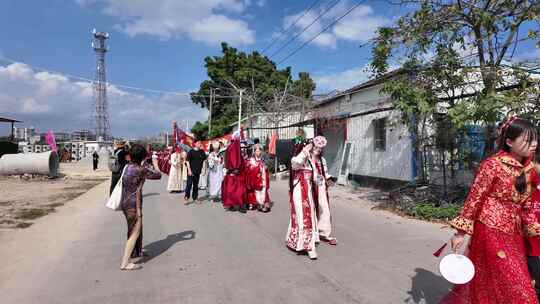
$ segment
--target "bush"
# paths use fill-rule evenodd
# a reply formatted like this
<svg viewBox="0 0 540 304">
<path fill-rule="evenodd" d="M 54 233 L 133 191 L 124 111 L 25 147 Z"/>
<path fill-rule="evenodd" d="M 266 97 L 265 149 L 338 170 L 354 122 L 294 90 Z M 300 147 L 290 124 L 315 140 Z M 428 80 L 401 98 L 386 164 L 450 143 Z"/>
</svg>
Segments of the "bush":
<svg viewBox="0 0 540 304">
<path fill-rule="evenodd" d="M 433 203 L 420 203 L 410 207 L 406 211 L 407 215 L 426 220 L 449 220 L 457 216 L 460 210 L 461 210 L 461 206 L 456 204 L 450 204 L 443 206 L 438 206 Z"/>
</svg>

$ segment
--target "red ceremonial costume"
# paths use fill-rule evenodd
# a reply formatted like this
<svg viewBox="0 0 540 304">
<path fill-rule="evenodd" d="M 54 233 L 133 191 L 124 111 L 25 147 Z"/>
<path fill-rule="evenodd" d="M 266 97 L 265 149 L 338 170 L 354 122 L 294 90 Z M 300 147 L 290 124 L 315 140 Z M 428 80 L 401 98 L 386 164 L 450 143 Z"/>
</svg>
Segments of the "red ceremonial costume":
<svg viewBox="0 0 540 304">
<path fill-rule="evenodd" d="M 287 246 L 291 249 L 297 251 L 310 251 L 315 249 L 315 243 L 319 243 L 319 235 L 317 225 L 316 201 L 313 195 L 314 191 L 313 174 L 313 169 L 309 162 L 309 153 L 305 151 L 301 151 L 298 155 L 294 156 L 291 160 L 292 174 L 292 183 L 290 191 L 290 209 L 291 215 L 286 240 Z"/>
<path fill-rule="evenodd" d="M 451 292 L 443 299 L 442 303 L 461 304 L 475 304 L 538 303 L 527 267 L 526 254 L 522 221 L 522 207 L 529 197 L 532 191 L 531 179 L 532 163 L 528 162 L 524 166 L 507 152 L 501 151 L 495 155 L 483 161 L 478 170 L 470 191 L 460 215 L 450 222 L 451 226 L 470 235 L 471 239 L 468 249 L 468 255 L 475 267 L 475 275 L 472 281 L 463 285 L 456 285 Z M 524 172 L 526 177 L 526 189 L 524 193 L 519 193 L 515 187 L 515 179 Z"/>
<path fill-rule="evenodd" d="M 523 211 L 523 216 L 524 222 L 527 228 L 527 248 L 529 256 L 540 256 L 540 191 L 538 188 L 540 185 L 540 178 L 533 169 L 531 173 L 531 178 L 532 186 L 534 191 L 530 198 L 524 206 Z"/>
<path fill-rule="evenodd" d="M 227 171 L 222 184 L 222 201 L 224 208 L 228 208 L 237 206 L 241 206 L 244 202 L 245 194 L 245 179 L 244 174 L 242 174 L 244 161 L 241 155 L 240 148 L 240 140 L 236 138 L 231 141 L 231 142 L 226 151 L 225 156 L 225 167 Z"/>
<path fill-rule="evenodd" d="M 269 208 L 270 201 L 269 194 L 270 180 L 269 175 L 269 171 L 263 160 L 254 156 L 246 160 L 246 174 L 247 178 L 246 182 L 247 188 L 247 198 L 248 204 L 256 206 L 260 208 Z"/>
</svg>

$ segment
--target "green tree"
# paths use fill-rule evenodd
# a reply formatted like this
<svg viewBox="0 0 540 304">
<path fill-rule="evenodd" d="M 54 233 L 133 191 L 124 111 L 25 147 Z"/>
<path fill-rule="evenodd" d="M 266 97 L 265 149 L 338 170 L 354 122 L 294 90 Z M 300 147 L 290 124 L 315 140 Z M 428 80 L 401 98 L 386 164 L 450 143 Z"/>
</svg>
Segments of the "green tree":
<svg viewBox="0 0 540 304">
<path fill-rule="evenodd" d="M 243 117 L 252 113 L 267 111 L 267 102 L 274 100 L 276 90 L 283 90 L 287 84 L 291 87 L 291 93 L 307 99 L 311 97 L 316 85 L 307 73 L 299 73 L 299 80 L 292 80 L 291 68 L 278 69 L 273 61 L 255 51 L 249 54 L 237 50 L 226 43 L 222 43 L 222 56 L 205 57 L 205 66 L 209 79 L 202 82 L 198 91 L 191 96 L 192 101 L 204 108 L 210 109 L 210 100 L 211 90 L 215 90 L 216 96 L 212 106 L 212 114 L 211 131 L 208 135 L 208 121 L 196 123 L 191 131 L 200 139 L 219 136 L 231 132 L 231 125 L 238 120 L 238 92 L 231 87 L 233 85 L 244 90 L 242 109 Z"/>
<path fill-rule="evenodd" d="M 394 25 L 379 29 L 372 52 L 373 57 L 371 65 L 377 77 L 385 74 L 391 65 L 402 65 L 403 76 L 387 83 L 382 90 L 393 97 L 396 107 L 404 113 L 403 120 L 408 123 L 429 120 L 435 118 L 433 114 L 439 111 L 441 106 L 446 108 L 451 119 L 452 127 L 459 129 L 471 122 L 488 126 L 488 136 L 486 136 L 486 147 L 492 147 L 494 138 L 494 125 L 504 117 L 509 110 L 522 107 L 528 100 L 529 93 L 523 94 L 525 88 L 530 88 L 531 77 L 520 65 L 514 57 L 515 51 L 521 44 L 531 41 L 538 43 L 539 29 L 540 2 L 525 0 L 458 0 L 450 1 L 428 0 L 405 0 L 397 2 L 402 5 L 413 5 L 412 11 L 396 21 Z M 514 90 L 505 90 L 511 86 Z M 504 88 L 506 93 L 500 93 Z"/>
</svg>

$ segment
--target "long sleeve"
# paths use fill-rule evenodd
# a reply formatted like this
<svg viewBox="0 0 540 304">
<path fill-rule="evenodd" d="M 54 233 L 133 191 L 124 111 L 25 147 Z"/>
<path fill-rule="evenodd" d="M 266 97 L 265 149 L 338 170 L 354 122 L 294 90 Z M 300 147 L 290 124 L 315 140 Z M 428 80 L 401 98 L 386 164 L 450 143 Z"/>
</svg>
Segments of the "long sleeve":
<svg viewBox="0 0 540 304">
<path fill-rule="evenodd" d="M 521 217 L 524 225 L 525 234 L 529 237 L 536 237 L 540 236 L 540 222 L 536 213 L 540 211 L 540 191 L 538 188 L 540 185 L 540 179 L 534 170 L 532 170 L 531 175 L 531 181 L 533 188 L 533 194 L 529 198 L 523 205 Z"/>
<path fill-rule="evenodd" d="M 173 153 L 171 156 L 171 162 L 172 166 L 177 167 L 179 162 L 178 161 L 178 155 L 177 153 Z"/>
<path fill-rule="evenodd" d="M 291 158 L 291 166 L 293 170 L 299 169 L 305 166 L 306 160 L 307 162 L 308 156 L 304 151 L 301 151 L 299 154 Z"/>
<path fill-rule="evenodd" d="M 193 149 L 189 146 L 183 143 L 179 142 L 178 145 L 183 150 L 187 153 Z"/>
<path fill-rule="evenodd" d="M 144 170 L 144 175 L 145 179 L 155 180 L 159 180 L 161 177 L 161 173 L 158 171 L 154 170 L 154 169 L 149 167 L 145 167 Z"/>
<path fill-rule="evenodd" d="M 266 189 L 270 189 L 270 176 L 268 167 L 265 165 L 262 167 L 264 168 L 264 172 L 263 173 L 265 177 Z"/>
<path fill-rule="evenodd" d="M 466 200 L 459 216 L 450 221 L 451 226 L 468 234 L 472 235 L 474 224 L 486 198 L 492 187 L 493 182 L 496 176 L 494 166 L 496 165 L 496 161 L 489 159 L 481 164 L 479 168 Z"/>
<path fill-rule="evenodd" d="M 326 160 L 323 156 L 321 159 L 321 161 L 323 166 L 324 172 L 325 177 L 324 175 L 325 180 L 327 180 L 333 176 L 328 173 L 328 168 Z"/>
</svg>

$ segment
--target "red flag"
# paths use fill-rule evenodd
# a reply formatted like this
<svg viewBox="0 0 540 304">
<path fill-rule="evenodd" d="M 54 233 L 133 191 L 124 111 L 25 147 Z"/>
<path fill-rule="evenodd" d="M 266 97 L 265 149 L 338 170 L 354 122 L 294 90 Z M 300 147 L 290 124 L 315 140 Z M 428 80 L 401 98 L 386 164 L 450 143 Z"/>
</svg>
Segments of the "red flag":
<svg viewBox="0 0 540 304">
<path fill-rule="evenodd" d="M 51 130 L 49 130 L 46 135 L 45 138 L 47 144 L 48 144 L 52 151 L 57 152 L 57 147 L 54 134 Z"/>
<path fill-rule="evenodd" d="M 274 131 L 271 136 L 271 138 L 269 144 L 268 153 L 272 155 L 275 155 L 276 153 L 276 149 L 277 141 L 278 137 L 277 132 Z"/>
</svg>

